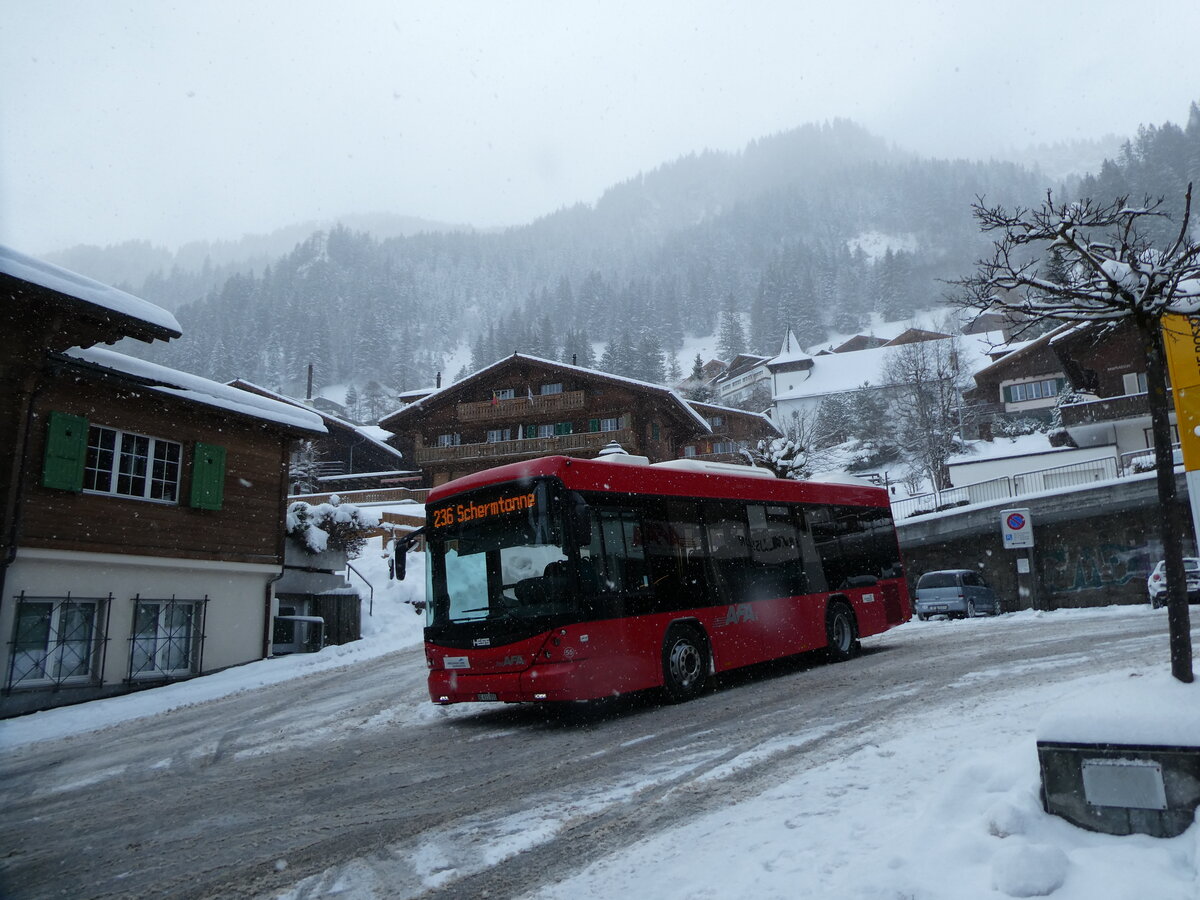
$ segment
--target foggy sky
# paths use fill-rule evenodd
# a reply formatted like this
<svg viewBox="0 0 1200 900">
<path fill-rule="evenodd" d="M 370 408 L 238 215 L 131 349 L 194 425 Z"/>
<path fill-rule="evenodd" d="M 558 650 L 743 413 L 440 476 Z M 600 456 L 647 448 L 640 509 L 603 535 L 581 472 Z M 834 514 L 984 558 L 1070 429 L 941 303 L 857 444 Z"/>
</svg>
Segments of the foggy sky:
<svg viewBox="0 0 1200 900">
<path fill-rule="evenodd" d="M 1185 123 L 1189 101 L 1200 99 L 1200 4 L 1192 0 L 1072 3 L 852 2 L 583 2 L 576 0 L 457 2 L 378 0 L 167 3 L 160 0 L 9 0 L 0 19 L 0 242 L 35 255 L 74 244 L 144 239 L 171 247 L 195 239 L 230 239 L 312 219 L 379 210 L 483 227 L 522 223 L 576 202 L 594 202 L 606 187 L 693 151 L 739 149 L 757 137 L 836 117 L 851 118 L 892 142 L 928 155 L 981 157 L 1039 142 L 1133 134 L 1139 124 Z"/>
</svg>

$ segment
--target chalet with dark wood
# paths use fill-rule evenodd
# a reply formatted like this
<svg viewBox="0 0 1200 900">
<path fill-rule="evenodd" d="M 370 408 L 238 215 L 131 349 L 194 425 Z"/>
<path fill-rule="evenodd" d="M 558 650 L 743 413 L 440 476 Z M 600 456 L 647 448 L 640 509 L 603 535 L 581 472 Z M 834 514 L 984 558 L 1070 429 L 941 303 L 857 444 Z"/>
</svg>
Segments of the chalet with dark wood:
<svg viewBox="0 0 1200 900">
<path fill-rule="evenodd" d="M 696 401 L 687 402 L 709 425 L 711 434 L 699 436 L 696 440 L 684 446 L 682 454 L 683 458 L 697 458 L 720 462 L 745 462 L 742 451 L 756 448 L 760 441 L 781 437 L 782 433 L 771 419 L 764 414 Z"/>
<path fill-rule="evenodd" d="M 1066 326 L 1014 348 L 974 374 L 975 387 L 964 393 L 964 400 L 971 405 L 983 439 L 991 439 L 994 429 L 993 424 L 997 418 L 1016 419 L 1031 419 L 1046 423 L 1050 421 L 1060 395 L 1068 384 L 1062 360 L 1054 349 L 1052 339 L 1072 326 Z"/>
<path fill-rule="evenodd" d="M 0 494 L 4 512 L 0 566 L 0 715 L 4 716 L 116 694 L 189 677 L 271 655 L 272 583 L 282 573 L 288 456 L 293 439 L 324 433 L 320 418 L 310 412 L 95 346 L 120 339 L 167 340 L 181 333 L 172 315 L 137 298 L 0 247 L 0 324 L 6 337 L 0 345 L 0 461 L 4 465 Z"/>
<path fill-rule="evenodd" d="M 592 458 L 614 440 L 631 454 L 646 456 L 653 462 L 678 458 L 686 445 L 714 436 L 711 426 L 678 393 L 666 387 L 516 353 L 383 418 L 379 425 L 396 435 L 393 443 L 425 473 L 426 484 L 435 485 L 496 465 L 554 454 Z"/>
<path fill-rule="evenodd" d="M 359 425 L 309 403 L 267 389 L 241 379 L 230 382 L 230 386 L 314 412 L 325 426 L 326 433 L 306 440 L 307 447 L 296 447 L 293 451 L 293 473 L 297 470 L 300 454 L 311 453 L 315 458 L 316 484 L 299 486 L 293 476 L 291 493 L 318 493 L 414 486 L 420 483 L 420 472 L 406 466 L 403 454 L 384 440 L 389 435 L 376 427 Z"/>
<path fill-rule="evenodd" d="M 1122 468 L 1133 457 L 1153 447 L 1144 353 L 1136 326 L 1126 320 L 1117 324 L 1095 323 L 1069 326 L 1051 336 L 1050 344 L 1074 392 L 1060 407 L 1063 426 L 1079 447 L 1111 446 Z M 1179 442 L 1173 409 L 1171 415 L 1173 441 Z"/>
</svg>

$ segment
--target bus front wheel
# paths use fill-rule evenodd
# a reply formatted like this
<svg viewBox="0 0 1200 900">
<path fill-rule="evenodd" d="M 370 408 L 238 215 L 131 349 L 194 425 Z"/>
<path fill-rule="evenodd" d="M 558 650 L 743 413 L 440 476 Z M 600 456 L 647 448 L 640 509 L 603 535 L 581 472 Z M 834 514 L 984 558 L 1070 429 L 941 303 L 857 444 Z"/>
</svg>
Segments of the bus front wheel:
<svg viewBox="0 0 1200 900">
<path fill-rule="evenodd" d="M 860 648 L 853 612 L 845 603 L 837 602 L 830 605 L 826 617 L 827 643 L 827 655 L 830 661 L 838 662 L 847 660 L 855 656 Z"/>
<path fill-rule="evenodd" d="M 708 656 L 703 638 L 696 629 L 685 626 L 672 626 L 666 634 L 663 647 L 663 677 L 665 693 L 671 702 L 681 702 L 689 700 L 701 694 L 706 687 L 708 676 Z"/>
</svg>

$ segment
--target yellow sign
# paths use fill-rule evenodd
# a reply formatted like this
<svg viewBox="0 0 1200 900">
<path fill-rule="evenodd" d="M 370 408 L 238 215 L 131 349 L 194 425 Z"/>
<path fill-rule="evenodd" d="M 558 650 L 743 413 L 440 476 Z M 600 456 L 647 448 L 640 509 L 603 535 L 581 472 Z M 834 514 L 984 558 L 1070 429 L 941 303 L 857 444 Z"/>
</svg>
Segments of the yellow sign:
<svg viewBox="0 0 1200 900">
<path fill-rule="evenodd" d="M 1162 318 L 1163 338 L 1170 377 L 1185 471 L 1200 471 L 1200 436 L 1196 433 L 1200 424 L 1200 319 L 1177 315 L 1169 315 Z"/>
</svg>

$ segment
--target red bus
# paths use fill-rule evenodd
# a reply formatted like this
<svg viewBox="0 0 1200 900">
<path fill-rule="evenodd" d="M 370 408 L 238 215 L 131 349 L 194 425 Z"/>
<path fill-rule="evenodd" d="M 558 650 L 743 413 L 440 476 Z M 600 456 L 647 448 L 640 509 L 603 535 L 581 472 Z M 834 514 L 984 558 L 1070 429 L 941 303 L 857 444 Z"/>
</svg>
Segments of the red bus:
<svg viewBox="0 0 1200 900">
<path fill-rule="evenodd" d="M 886 490 L 868 485 L 776 479 L 765 470 L 684 460 L 651 465 L 620 455 L 599 460 L 551 457 L 494 468 L 436 487 L 427 498 L 427 586 L 425 642 L 430 697 L 435 703 L 591 700 L 659 687 L 675 702 L 701 694 L 713 674 L 824 647 L 830 659 L 844 660 L 857 653 L 860 637 L 878 634 L 909 619 L 911 611 Z"/>
</svg>

